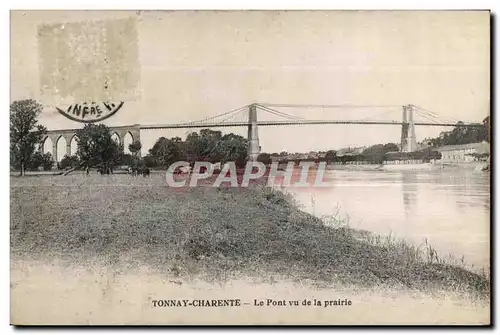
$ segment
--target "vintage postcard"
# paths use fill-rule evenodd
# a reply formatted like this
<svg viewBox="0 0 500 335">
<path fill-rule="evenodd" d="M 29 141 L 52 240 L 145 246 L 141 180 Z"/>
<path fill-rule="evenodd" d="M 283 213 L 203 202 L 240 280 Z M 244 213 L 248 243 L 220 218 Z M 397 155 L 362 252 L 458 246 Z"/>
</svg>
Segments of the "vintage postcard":
<svg viewBox="0 0 500 335">
<path fill-rule="evenodd" d="M 16 325 L 491 325 L 490 240 L 490 11 L 188 11 L 16 10 L 10 12 L 10 243 L 10 321 Z"/>
</svg>

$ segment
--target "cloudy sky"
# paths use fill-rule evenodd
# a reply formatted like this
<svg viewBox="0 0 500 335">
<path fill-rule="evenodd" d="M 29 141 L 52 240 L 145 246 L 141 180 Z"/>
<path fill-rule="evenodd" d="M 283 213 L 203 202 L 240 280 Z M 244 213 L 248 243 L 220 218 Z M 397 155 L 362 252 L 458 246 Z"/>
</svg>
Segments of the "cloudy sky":
<svg viewBox="0 0 500 335">
<path fill-rule="evenodd" d="M 127 89 L 116 93 L 117 99 L 125 101 L 123 108 L 104 123 L 111 125 L 175 123 L 198 120 L 255 102 L 283 104 L 384 105 L 400 105 L 413 104 L 430 110 L 445 118 L 481 121 L 489 112 L 489 12 L 295 12 L 173 12 L 169 11 L 127 12 L 58 12 L 42 11 L 38 12 L 12 12 L 11 17 L 11 99 L 35 98 L 46 106 L 40 121 L 50 129 L 76 128 L 83 126 L 67 119 L 55 111 L 55 107 L 65 107 L 79 97 L 57 96 L 41 86 L 48 81 L 42 63 L 48 61 L 39 32 L 46 25 L 89 24 L 127 18 L 133 22 L 129 32 L 117 39 L 115 49 L 120 50 L 119 42 L 138 52 L 128 53 L 127 68 L 136 75 L 127 77 Z M 352 146 L 400 141 L 400 128 L 395 126 L 328 125 L 321 126 L 261 127 L 259 132 L 262 149 L 269 152 L 323 150 Z M 360 119 L 386 112 L 386 119 L 401 119 L 401 109 L 315 109 L 289 108 L 279 110 L 300 117 L 314 119 Z M 187 130 L 142 131 L 141 138 L 145 153 L 159 136 L 186 136 Z M 70 74 L 73 84 L 84 80 L 99 81 L 100 77 L 73 66 Z M 444 129 L 429 127 L 416 127 L 417 140 L 436 135 Z M 231 131 L 246 136 L 246 128 L 221 128 L 222 132 Z M 78 61 L 78 54 L 65 58 L 65 62 Z M 271 119 L 270 115 L 259 114 L 260 119 Z"/>
</svg>

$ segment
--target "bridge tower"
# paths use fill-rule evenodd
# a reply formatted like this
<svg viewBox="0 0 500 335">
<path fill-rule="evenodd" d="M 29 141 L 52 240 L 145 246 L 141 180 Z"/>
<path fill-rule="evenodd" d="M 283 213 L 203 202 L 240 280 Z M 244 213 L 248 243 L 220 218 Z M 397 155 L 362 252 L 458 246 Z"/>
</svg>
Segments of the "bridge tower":
<svg viewBox="0 0 500 335">
<path fill-rule="evenodd" d="M 248 157 L 249 161 L 256 161 L 258 156 L 260 153 L 260 147 L 258 134 L 257 113 L 257 109 L 255 104 L 251 104 L 249 107 L 248 133 Z"/>
<path fill-rule="evenodd" d="M 408 146 L 408 152 L 412 152 L 417 150 L 416 134 L 415 133 L 414 115 L 412 107 L 412 105 L 407 105 L 408 117 L 409 127 L 408 132 L 409 132 L 407 140 Z"/>
<path fill-rule="evenodd" d="M 415 131 L 414 115 L 413 112 L 412 105 L 403 106 L 403 120 L 401 138 L 401 152 L 411 152 L 416 151 L 417 147 Z"/>
<path fill-rule="evenodd" d="M 408 121 L 407 106 L 403 106 L 403 117 L 402 121 L 401 138 L 401 144 L 400 151 L 403 152 L 407 152 L 408 142 L 407 143 L 408 134 L 408 130 L 409 126 Z"/>
</svg>

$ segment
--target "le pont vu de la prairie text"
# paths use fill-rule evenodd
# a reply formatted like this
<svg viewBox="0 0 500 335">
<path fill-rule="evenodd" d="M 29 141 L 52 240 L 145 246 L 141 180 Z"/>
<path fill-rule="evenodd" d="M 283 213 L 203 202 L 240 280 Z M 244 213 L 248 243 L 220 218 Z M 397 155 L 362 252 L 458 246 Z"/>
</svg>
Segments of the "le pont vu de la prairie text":
<svg viewBox="0 0 500 335">
<path fill-rule="evenodd" d="M 204 299 L 167 299 L 153 300 L 151 301 L 152 307 L 233 307 L 246 306 L 263 307 L 267 306 L 272 307 L 278 307 L 293 306 L 297 307 L 302 306 L 330 307 L 335 306 L 351 306 L 353 301 L 343 298 L 339 298 L 337 299 L 305 299 L 301 300 L 269 299 L 254 299 L 251 301 L 244 301 L 241 299 L 210 299 L 212 300 Z"/>
</svg>

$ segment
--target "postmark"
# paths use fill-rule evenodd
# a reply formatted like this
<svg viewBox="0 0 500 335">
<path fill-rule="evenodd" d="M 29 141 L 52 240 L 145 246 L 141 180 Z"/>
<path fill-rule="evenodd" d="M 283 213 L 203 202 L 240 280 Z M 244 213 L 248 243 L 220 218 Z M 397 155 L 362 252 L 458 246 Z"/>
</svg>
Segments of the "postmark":
<svg viewBox="0 0 500 335">
<path fill-rule="evenodd" d="M 114 115 L 123 107 L 124 103 L 123 101 L 119 102 L 100 102 L 100 103 L 92 101 L 92 102 L 75 103 L 70 105 L 64 109 L 56 107 L 57 111 L 69 119 L 77 122 L 90 123 L 102 121 Z"/>
</svg>

